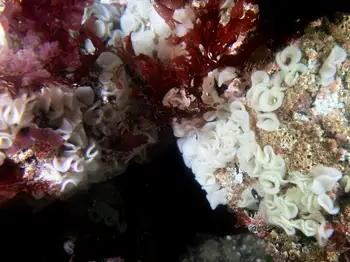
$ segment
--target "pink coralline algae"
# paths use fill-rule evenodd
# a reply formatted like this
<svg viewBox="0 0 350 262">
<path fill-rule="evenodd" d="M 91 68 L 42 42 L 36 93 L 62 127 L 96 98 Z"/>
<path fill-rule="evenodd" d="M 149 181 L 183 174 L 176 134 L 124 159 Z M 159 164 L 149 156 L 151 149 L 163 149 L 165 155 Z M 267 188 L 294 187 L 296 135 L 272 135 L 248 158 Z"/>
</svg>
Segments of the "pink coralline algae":
<svg viewBox="0 0 350 262">
<path fill-rule="evenodd" d="M 312 104 L 312 100 L 310 94 L 308 93 L 303 93 L 305 94 L 301 94 L 298 99 L 293 108 L 295 112 L 302 113 L 307 113 L 310 109 Z"/>
<path fill-rule="evenodd" d="M 38 1 L 29 0 L 17 1 L 5 1 L 5 7 L 0 20 L 9 41 L 9 48 L 0 48 L 0 88 L 15 96 L 19 89 L 23 87 L 34 89 L 38 89 L 40 85 L 54 83 L 70 83 L 79 82 L 86 74 L 97 56 L 104 47 L 103 42 L 93 35 L 90 29 L 85 25 L 81 25 L 84 9 L 89 3 L 84 0 L 71 1 L 65 0 L 60 0 L 52 1 L 48 0 Z M 94 44 L 97 50 L 93 55 L 86 54 L 80 52 L 80 45 L 89 37 Z M 73 37 L 68 30 L 74 30 L 78 32 L 77 36 Z"/>
</svg>

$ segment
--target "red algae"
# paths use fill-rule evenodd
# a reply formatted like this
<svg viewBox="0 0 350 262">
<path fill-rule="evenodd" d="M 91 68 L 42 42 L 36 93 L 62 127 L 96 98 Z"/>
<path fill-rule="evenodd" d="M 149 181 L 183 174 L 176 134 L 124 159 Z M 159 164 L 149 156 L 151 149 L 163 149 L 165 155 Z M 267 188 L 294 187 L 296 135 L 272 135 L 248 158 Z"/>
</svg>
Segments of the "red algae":
<svg viewBox="0 0 350 262">
<path fill-rule="evenodd" d="M 187 44 L 189 54 L 201 60 L 201 65 L 207 67 L 207 72 L 208 72 L 219 66 L 229 66 L 229 58 L 235 58 L 230 49 L 231 45 L 237 41 L 240 34 L 246 34 L 257 26 L 259 17 L 258 6 L 249 0 L 240 0 L 235 4 L 230 13 L 229 23 L 223 25 L 220 21 L 221 16 L 220 13 L 220 1 L 209 0 L 204 7 L 195 8 L 197 19 L 193 29 L 188 32 L 184 37 L 175 37 L 169 41 L 175 43 L 183 41 Z M 169 18 L 169 14 L 165 15 L 160 14 L 163 18 L 170 25 L 174 22 L 172 18 Z M 200 44 L 203 48 L 203 55 L 200 49 Z M 225 57 L 222 61 L 221 57 L 224 55 Z M 234 50 L 238 53 L 241 50 Z M 201 58 L 197 56 L 205 56 Z"/>
<path fill-rule="evenodd" d="M 53 196 L 57 194 L 58 190 L 57 185 L 53 184 L 52 182 L 39 180 L 35 180 L 31 177 L 26 177 L 24 173 L 24 169 L 17 163 L 12 160 L 7 158 L 4 162 L 0 167 L 0 204 L 1 204 L 13 198 L 19 194 L 19 193 L 23 193 L 31 195 L 36 194 L 44 194 L 48 196 L 52 195 Z"/>
<path fill-rule="evenodd" d="M 23 169 L 21 169 L 19 165 L 9 159 L 5 159 L 4 163 L 0 166 L 0 203 L 1 203 L 16 196 L 19 191 L 19 184 L 21 181 L 23 174 Z"/>
<path fill-rule="evenodd" d="M 174 10 L 168 8 L 168 7 L 158 3 L 157 2 L 154 6 L 154 8 L 157 12 L 167 23 L 172 30 L 175 29 L 175 23 L 172 18 L 173 14 L 174 14 Z"/>
<path fill-rule="evenodd" d="M 23 171 L 16 163 L 9 159 L 5 159 L 4 163 L 0 167 L 0 175 L 1 173 L 0 180 L 0 189 L 2 190 L 12 186 L 20 181 L 22 177 Z"/>
<path fill-rule="evenodd" d="M 329 243 L 326 248 L 327 251 L 330 252 L 336 252 L 343 253 L 347 251 L 350 247 L 349 248 L 348 243 L 345 232 L 343 229 L 343 227 L 341 224 L 337 224 L 334 229 L 334 232 L 329 241 Z"/>
<path fill-rule="evenodd" d="M 236 212 L 237 221 L 237 225 L 239 226 L 246 227 L 252 223 L 252 218 L 249 217 L 245 212 L 246 211 L 240 210 Z"/>
<path fill-rule="evenodd" d="M 207 107 L 201 101 L 201 95 L 202 91 L 200 87 L 203 79 L 209 72 L 219 67 L 242 65 L 250 55 L 254 48 L 255 44 L 249 46 L 245 45 L 240 46 L 235 54 L 231 54 L 231 46 L 237 41 L 239 36 L 247 33 L 255 28 L 259 18 L 257 6 L 253 4 L 251 0 L 240 0 L 235 4 L 230 13 L 230 21 L 225 25 L 220 23 L 220 1 L 209 0 L 206 5 L 195 9 L 197 17 L 197 21 L 192 29 L 183 37 L 172 36 L 168 39 L 169 45 L 176 45 L 182 42 L 186 44 L 186 50 L 189 55 L 181 55 L 174 58 L 170 62 L 163 63 L 153 58 L 143 54 L 136 55 L 133 48 L 130 35 L 124 39 L 124 48 L 119 48 L 118 53 L 123 60 L 135 82 L 139 83 L 142 87 L 138 90 L 131 90 L 131 94 L 140 97 L 145 100 L 149 108 L 152 112 L 153 120 L 169 123 L 174 116 L 188 117 L 194 114 L 203 113 Z M 173 88 L 185 88 L 187 95 L 191 95 L 195 97 L 194 104 L 188 110 L 183 112 L 179 110 L 165 108 L 161 102 L 166 93 Z M 172 29 L 177 22 L 172 19 L 174 9 L 185 5 L 185 1 L 179 1 L 174 2 L 164 1 L 157 1 L 154 7 L 159 14 L 168 24 Z M 241 47 L 244 52 L 240 53 Z"/>
<path fill-rule="evenodd" d="M 21 131 L 17 133 L 12 146 L 8 149 L 7 153 L 11 155 L 16 153 L 21 150 L 26 149 L 31 147 L 36 155 L 39 159 L 43 159 L 54 150 L 62 146 L 64 142 L 60 135 L 55 132 L 54 130 L 45 128 L 26 128 L 21 130 Z"/>
</svg>

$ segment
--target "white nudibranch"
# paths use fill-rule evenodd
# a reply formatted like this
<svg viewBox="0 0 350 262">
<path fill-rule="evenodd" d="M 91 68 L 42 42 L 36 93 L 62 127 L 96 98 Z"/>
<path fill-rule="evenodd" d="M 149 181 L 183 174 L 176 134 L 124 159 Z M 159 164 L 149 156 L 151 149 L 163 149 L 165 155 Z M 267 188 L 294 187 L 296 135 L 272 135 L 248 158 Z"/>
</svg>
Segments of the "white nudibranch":
<svg viewBox="0 0 350 262">
<path fill-rule="evenodd" d="M 175 137 L 181 138 L 179 137 L 191 136 L 195 134 L 198 134 L 199 130 L 199 125 L 200 127 L 203 122 L 203 120 L 198 118 L 191 120 L 182 120 L 179 124 L 175 118 L 172 123 L 173 131 Z"/>
<path fill-rule="evenodd" d="M 286 48 L 281 52 L 279 52 L 276 56 L 276 61 L 281 70 L 289 72 L 290 71 L 291 71 L 294 66 L 300 61 L 302 57 L 302 53 L 300 49 L 298 47 L 294 46 L 290 46 Z"/>
<path fill-rule="evenodd" d="M 348 193 L 350 192 L 350 177 L 347 173 L 341 180 L 341 184 L 344 189 L 345 192 Z"/>
<path fill-rule="evenodd" d="M 88 147 L 86 148 L 85 153 L 85 157 L 87 160 L 88 162 L 91 158 L 92 159 L 96 158 L 100 154 L 98 146 L 96 142 L 92 139 L 90 139 L 90 142 Z"/>
<path fill-rule="evenodd" d="M 154 43 L 155 33 L 151 30 L 147 30 L 143 31 L 133 32 L 131 35 L 131 42 L 132 40 L 134 50 L 136 55 L 143 54 L 153 57 L 153 53 L 156 47 Z"/>
<path fill-rule="evenodd" d="M 6 93 L 0 95 L 0 150 L 5 150 L 10 148 L 17 133 L 21 128 L 32 126 L 36 126 L 32 121 L 34 117 L 35 100 L 35 96 L 29 96 L 25 93 L 20 94 L 19 96 L 13 99 Z M 6 153 L 0 151 L 0 166 L 3 164 L 6 158 Z"/>
<path fill-rule="evenodd" d="M 65 241 L 63 245 L 64 249 L 69 256 L 72 256 L 74 253 L 74 248 L 75 246 L 74 241 L 70 240 L 66 240 L 68 241 Z"/>
<path fill-rule="evenodd" d="M 90 39 L 86 39 L 84 43 L 85 51 L 86 49 L 87 53 L 91 54 L 95 54 L 93 53 L 97 50 L 96 49 L 91 40 Z"/>
<path fill-rule="evenodd" d="M 149 14 L 149 19 L 151 26 L 153 30 L 158 36 L 166 38 L 171 34 L 171 30 L 169 26 L 164 20 L 152 6 L 152 8 Z"/>
<path fill-rule="evenodd" d="M 238 201 L 238 206 L 241 208 L 252 210 L 257 210 L 259 206 L 259 200 L 254 197 L 252 192 L 253 188 L 249 187 L 243 191 L 242 196 L 242 200 Z"/>
<path fill-rule="evenodd" d="M 103 41 L 105 41 L 110 38 L 113 37 L 114 33 L 117 29 L 115 27 L 119 22 L 121 15 L 118 5 L 109 5 L 100 3 L 97 1 L 93 4 L 88 6 L 84 9 L 84 13 L 81 24 L 85 23 L 92 17 L 97 18 L 92 21 L 91 29 L 93 33 Z M 85 50 L 89 53 L 94 53 L 95 49 L 90 39 L 85 40 Z"/>
<path fill-rule="evenodd" d="M 6 158 L 6 155 L 2 152 L 0 150 L 0 166 L 3 164 Z"/>
<path fill-rule="evenodd" d="M 209 202 L 212 209 L 215 209 L 218 205 L 223 204 L 221 205 L 226 205 L 228 201 L 227 198 L 227 188 L 222 188 L 217 184 L 216 183 L 214 184 L 209 186 L 205 186 L 203 187 L 207 192 L 207 198 Z"/>
<path fill-rule="evenodd" d="M 171 29 L 164 19 L 158 14 L 151 1 L 142 1 L 134 0 L 128 2 L 127 6 L 120 20 L 121 34 L 124 36 L 131 35 L 131 41 L 136 55 L 143 54 L 153 57 L 155 55 L 162 60 L 166 60 L 170 58 L 175 48 L 167 44 L 167 39 L 170 35 L 172 31 Z M 177 29 L 183 28 L 182 32 L 191 26 L 191 20 L 185 19 L 188 16 L 189 10 L 180 15 L 175 11 L 173 15 L 182 21 L 176 24 Z"/>
<path fill-rule="evenodd" d="M 5 31 L 2 25 L 1 24 L 0 22 L 0 47 L 2 48 L 6 48 L 7 46 L 7 41 Z"/>
<path fill-rule="evenodd" d="M 284 81 L 288 86 L 293 86 L 297 81 L 300 75 L 306 72 L 307 72 L 307 66 L 303 65 L 305 64 L 298 63 L 292 66 L 291 67 L 290 71 L 286 72 L 285 76 Z"/>
<path fill-rule="evenodd" d="M 120 25 L 121 29 L 125 35 L 131 34 L 130 33 L 138 30 L 141 25 L 142 21 L 133 14 L 131 13 L 124 13 L 120 20 Z"/>
<path fill-rule="evenodd" d="M 215 82 L 219 87 L 225 84 L 227 85 L 231 82 L 237 77 L 236 68 L 232 67 L 225 67 L 224 69 L 220 70 L 220 71 L 216 69 L 210 72 L 209 72 L 207 76 L 203 78 L 202 89 L 202 101 L 206 104 L 222 104 L 224 103 L 224 99 L 219 96 L 217 91 L 215 87 Z"/>
<path fill-rule="evenodd" d="M 112 72 L 119 66 L 123 64 L 122 60 L 115 54 L 111 52 L 102 52 L 96 60 L 96 64 L 100 66 L 105 72 Z M 112 74 L 111 78 L 113 76 Z"/>
<path fill-rule="evenodd" d="M 49 163 L 44 163 L 41 167 L 39 178 L 47 181 L 51 181 L 58 182 L 58 183 L 62 181 L 62 177 L 59 171 Z"/>
<path fill-rule="evenodd" d="M 74 91 L 75 95 L 80 103 L 81 108 L 82 107 L 86 107 L 92 105 L 94 101 L 95 97 L 95 96 L 94 92 L 92 88 L 88 86 L 81 86 L 74 89 Z"/>
<path fill-rule="evenodd" d="M 251 75 L 252 86 L 256 86 L 262 84 L 267 85 L 269 83 L 270 79 L 269 75 L 264 71 L 256 71 Z"/>
<path fill-rule="evenodd" d="M 55 169 L 60 172 L 67 172 L 71 167 L 72 163 L 74 159 L 74 156 L 68 157 L 59 157 L 55 156 L 52 164 Z"/>
<path fill-rule="evenodd" d="M 259 175 L 259 183 L 263 189 L 266 194 L 270 194 L 274 195 L 280 192 L 281 185 L 285 184 L 288 182 L 284 180 L 283 179 L 284 174 L 280 172 L 272 170 L 268 170 L 263 172 Z"/>
<path fill-rule="evenodd" d="M 194 24 L 196 17 L 196 16 L 193 10 L 190 6 L 186 6 L 185 8 L 176 9 L 174 13 L 172 18 L 177 21 L 176 26 L 175 32 L 177 36 L 181 37 L 185 35 L 189 30 L 194 28 Z"/>
<path fill-rule="evenodd" d="M 275 131 L 279 129 L 280 123 L 275 113 L 263 113 L 257 115 L 257 127 L 266 131 L 270 132 Z"/>
<path fill-rule="evenodd" d="M 260 96 L 258 101 L 261 111 L 266 112 L 271 112 L 277 110 L 282 104 L 284 96 L 284 93 L 279 89 L 275 87 L 263 91 Z"/>
<path fill-rule="evenodd" d="M 323 64 L 319 72 L 319 73 L 321 77 L 321 85 L 323 86 L 327 86 L 331 84 L 334 80 L 336 72 L 338 66 L 344 62 L 347 57 L 347 53 L 344 49 L 337 45 L 335 45 L 330 54 L 326 59 Z"/>
<path fill-rule="evenodd" d="M 336 169 L 328 167 L 321 166 L 317 166 L 309 173 L 314 176 L 314 180 L 311 189 L 313 193 L 317 194 L 321 194 L 332 190 L 332 189 L 337 182 L 342 176 L 341 172 Z"/>
<path fill-rule="evenodd" d="M 268 88 L 266 85 L 262 84 L 257 84 L 259 85 L 253 86 L 248 90 L 246 97 L 247 95 L 247 99 L 251 104 L 252 108 L 256 111 L 262 111 L 260 105 L 259 101 L 260 97 L 264 92 L 268 90 Z"/>
<path fill-rule="evenodd" d="M 225 67 L 222 71 L 218 71 L 216 77 L 215 76 L 218 86 L 220 87 L 224 84 L 229 84 L 236 76 L 237 78 L 236 68 L 232 67 Z"/>
</svg>

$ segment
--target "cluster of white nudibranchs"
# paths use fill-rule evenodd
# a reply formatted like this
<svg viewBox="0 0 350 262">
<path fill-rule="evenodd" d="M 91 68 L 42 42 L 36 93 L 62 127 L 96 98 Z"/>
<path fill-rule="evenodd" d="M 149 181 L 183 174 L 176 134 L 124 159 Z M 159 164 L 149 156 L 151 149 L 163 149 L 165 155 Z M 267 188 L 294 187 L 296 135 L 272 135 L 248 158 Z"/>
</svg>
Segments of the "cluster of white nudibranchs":
<svg viewBox="0 0 350 262">
<path fill-rule="evenodd" d="M 255 111 L 259 112 L 257 116 L 257 127 L 267 131 L 274 131 L 278 129 L 280 124 L 278 119 L 274 111 L 281 107 L 283 102 L 285 86 L 289 87 L 294 85 L 300 74 L 304 73 L 308 70 L 304 64 L 300 63 L 302 53 L 300 49 L 294 46 L 289 46 L 281 52 L 277 54 L 276 60 L 280 70 L 276 73 L 274 78 L 271 81 L 268 74 L 263 71 L 254 72 L 251 78 L 252 84 L 251 88 L 247 91 L 247 99 Z"/>
<path fill-rule="evenodd" d="M 0 94 L 0 164 L 2 164 L 8 153 L 19 131 L 26 127 L 35 128 L 49 128 L 53 130 L 62 138 L 63 144 L 54 154 L 43 159 L 37 159 L 35 174 L 36 179 L 47 181 L 60 186 L 60 191 L 65 191 L 67 185 L 76 186 L 82 182 L 102 180 L 113 173 L 124 170 L 127 163 L 135 156 L 145 149 L 145 145 L 128 152 L 122 152 L 113 159 L 105 159 L 104 155 L 111 155 L 108 140 L 119 135 L 125 128 L 125 117 L 129 104 L 129 95 L 128 78 L 122 72 L 116 83 L 110 79 L 115 75 L 116 65 L 112 63 L 107 67 L 104 63 L 111 58 L 118 62 L 117 57 L 111 53 L 102 53 L 96 62 L 103 69 L 100 78 L 101 83 L 94 89 L 89 86 L 80 86 L 71 88 L 61 85 L 42 87 L 40 91 L 29 95 L 24 92 L 17 98 L 13 98 L 6 94 Z M 153 125 L 144 120 L 140 126 L 133 126 L 132 134 L 142 134 L 149 138 L 148 144 L 156 142 L 156 136 Z M 113 104 L 108 101 L 109 95 L 114 97 Z M 102 173 L 96 170 L 103 169 Z"/>
<path fill-rule="evenodd" d="M 0 94 L 0 166 L 4 163 L 6 157 L 12 157 L 19 161 L 26 175 L 30 174 L 32 181 L 48 181 L 53 187 L 53 192 L 58 193 L 92 182 L 100 181 L 114 174 L 122 172 L 130 161 L 134 159 L 141 161 L 146 158 L 146 146 L 157 142 L 157 133 L 156 126 L 143 118 L 137 119 L 136 123 L 131 126 L 126 124 L 126 116 L 131 109 L 130 94 L 130 79 L 124 70 L 121 60 L 112 49 L 120 42 L 121 37 L 129 33 L 120 29 L 121 18 L 131 14 L 127 11 L 123 12 L 119 5 L 106 4 L 96 1 L 93 5 L 87 6 L 82 22 L 83 23 L 93 15 L 94 19 L 93 32 L 104 41 L 109 51 L 101 53 L 96 62 L 98 68 L 97 72 L 92 73 L 92 79 L 98 78 L 98 81 L 90 86 L 71 86 L 57 85 L 43 86 L 39 91 L 30 93 L 26 90 L 20 90 L 16 99 L 6 94 Z M 22 154 L 26 152 L 8 153 L 20 131 L 26 128 L 36 128 L 54 130 L 62 139 L 63 145 L 43 159 L 37 157 L 35 161 L 26 161 Z M 117 137 L 121 138 L 124 132 L 134 135 L 140 135 L 147 138 L 142 144 L 130 149 L 114 149 L 111 144 Z M 83 51 L 93 54 L 96 50 L 91 41 L 87 39 Z M 35 192 L 35 197 L 42 197 L 44 192 Z M 33 153 L 30 149 L 28 154 L 33 157 Z M 76 34 L 72 30 L 71 35 Z M 152 7 L 150 1 L 148 6 Z"/>
<path fill-rule="evenodd" d="M 88 138 L 83 127 L 83 109 L 88 107 L 94 99 L 94 91 L 89 87 L 85 86 L 79 87 L 73 90 L 62 86 L 56 86 L 52 87 L 43 87 L 41 91 L 30 96 L 25 93 L 14 99 L 6 94 L 0 96 L 1 111 L 0 120 L 0 144 L 2 160 L 1 165 L 5 156 L 5 150 L 11 147 L 19 130 L 26 127 L 49 127 L 55 130 L 63 139 L 64 143 L 57 154 L 53 158 L 45 159 L 41 162 L 37 169 L 40 170 L 37 178 L 58 183 L 61 185 L 61 190 L 64 190 L 67 184 L 77 185 L 80 181 L 84 180 L 87 170 L 92 171 L 96 170 L 100 152 L 97 143 L 92 138 Z"/>
<path fill-rule="evenodd" d="M 282 105 L 286 88 L 294 85 L 298 79 L 300 75 L 308 71 L 308 67 L 301 62 L 302 52 L 297 46 L 290 46 L 277 54 L 276 59 L 279 70 L 271 77 L 264 71 L 255 71 L 251 77 L 251 87 L 244 98 L 220 105 L 213 118 L 203 117 L 207 122 L 203 125 L 197 124 L 201 121 L 174 123 L 173 127 L 175 135 L 179 137 L 178 144 L 186 165 L 191 168 L 197 180 L 207 192 L 207 198 L 214 210 L 218 204 L 228 204 L 228 189 L 219 185 L 215 177 L 215 171 L 229 166 L 229 164 L 236 163 L 241 171 L 256 182 L 243 191 L 242 198 L 236 205 L 241 208 L 260 211 L 267 223 L 280 227 L 289 235 L 295 234 L 297 229 L 303 232 L 307 236 L 316 238 L 320 245 L 324 244 L 334 231 L 326 226 L 325 213 L 333 215 L 339 213 L 339 207 L 335 206 L 334 201 L 328 194 L 343 176 L 341 172 L 334 168 L 322 166 L 316 166 L 307 174 L 303 174 L 295 170 L 287 170 L 286 163 L 282 156 L 276 155 L 271 145 L 260 146 L 257 142 L 249 121 L 251 115 L 247 112 L 244 102 L 256 112 L 256 127 L 267 132 L 278 130 L 281 125 L 275 111 Z M 337 65 L 341 64 L 346 58 L 346 53 L 341 47 L 335 46 L 319 71 L 320 77 L 320 86 L 327 85 L 334 80 Z M 349 190 L 349 179 L 347 175 L 341 181 L 347 193 Z"/>
</svg>

